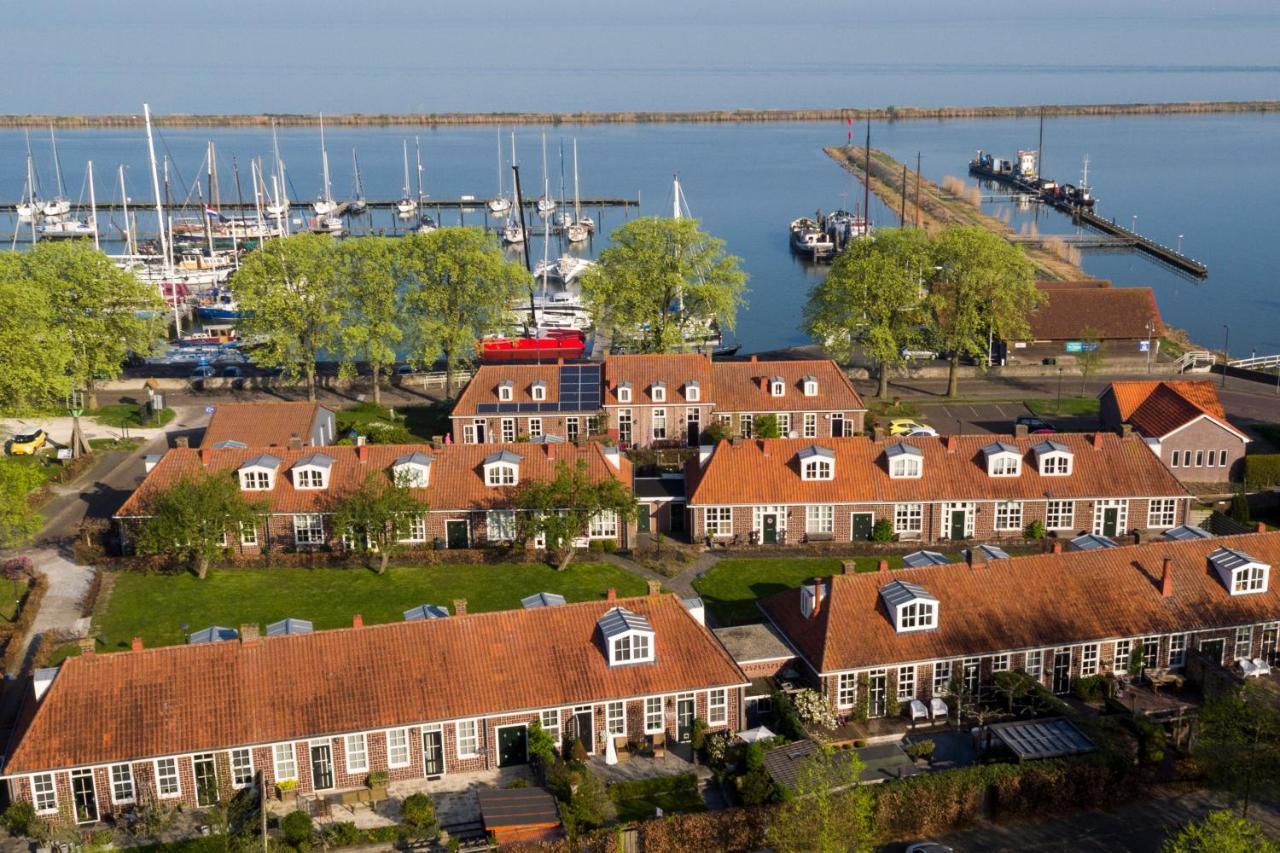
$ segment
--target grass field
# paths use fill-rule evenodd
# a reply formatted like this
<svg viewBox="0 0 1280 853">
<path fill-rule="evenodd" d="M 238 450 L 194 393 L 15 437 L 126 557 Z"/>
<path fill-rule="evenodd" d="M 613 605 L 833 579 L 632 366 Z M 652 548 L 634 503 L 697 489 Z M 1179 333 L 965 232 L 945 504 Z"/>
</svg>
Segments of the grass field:
<svg viewBox="0 0 1280 853">
<path fill-rule="evenodd" d="M 609 797 L 616 806 L 618 821 L 632 821 L 654 818 L 656 808 L 661 807 L 664 813 L 689 812 L 700 812 L 706 809 L 694 774 L 686 773 L 681 775 L 615 783 L 608 788 Z"/>
<path fill-rule="evenodd" d="M 429 441 L 434 435 L 443 435 L 449 432 L 448 407 L 443 405 L 431 405 L 398 407 L 394 411 L 368 403 L 361 403 L 336 412 L 336 423 L 339 437 L 352 428 L 376 443 L 405 443 Z"/>
<path fill-rule="evenodd" d="M 1062 398 L 1060 406 L 1057 398 L 1041 399 L 1030 399 L 1025 401 L 1026 406 L 1035 414 L 1042 417 L 1059 416 L 1095 416 L 1099 414 L 1099 400 L 1095 397 L 1085 397 L 1073 396 Z"/>
<path fill-rule="evenodd" d="M 149 419 L 144 422 L 143 406 L 136 403 L 118 403 L 100 407 L 90 415 L 102 425 L 119 428 L 126 426 L 133 427 L 159 427 L 167 424 L 174 418 L 175 413 L 172 409 L 166 408 L 161 411 L 158 423 Z"/>
<path fill-rule="evenodd" d="M 694 581 L 694 585 L 706 605 L 714 614 L 718 624 L 724 626 L 760 621 L 761 617 L 756 604 L 757 599 L 800 585 L 818 576 L 837 574 L 842 571 L 842 558 L 730 558 L 719 561 L 704 577 Z M 858 571 L 874 571 L 878 566 L 879 556 L 853 557 Z M 901 556 L 889 556 L 890 568 L 901 567 Z"/>
<path fill-rule="evenodd" d="M 427 602 L 451 607 L 454 599 L 467 598 L 469 612 L 518 608 L 522 597 L 541 591 L 558 592 L 572 602 L 602 599 L 610 586 L 621 596 L 645 594 L 645 581 L 606 563 L 574 563 L 562 573 L 542 564 L 452 565 L 390 568 L 384 576 L 362 569 L 320 569 L 278 568 L 211 571 L 205 581 L 188 574 L 162 575 L 125 572 L 116 576 L 112 594 L 93 621 L 102 651 L 128 649 L 132 636 L 141 636 L 147 646 L 184 643 L 184 624 L 188 633 L 214 625 L 236 628 L 242 623 L 264 625 L 288 617 L 310 619 L 317 629 L 349 627 L 353 613 L 361 613 L 367 624 L 401 621 L 405 610 Z"/>
</svg>

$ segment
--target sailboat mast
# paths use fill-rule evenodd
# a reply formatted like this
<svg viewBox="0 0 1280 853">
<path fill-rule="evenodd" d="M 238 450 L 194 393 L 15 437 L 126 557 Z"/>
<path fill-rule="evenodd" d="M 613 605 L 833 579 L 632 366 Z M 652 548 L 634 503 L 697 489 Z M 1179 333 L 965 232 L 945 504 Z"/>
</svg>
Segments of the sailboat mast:
<svg viewBox="0 0 1280 853">
<path fill-rule="evenodd" d="M 210 210 L 215 209 L 213 205 L 213 143 L 210 139 L 207 143 L 206 161 L 208 196 L 208 202 L 203 211 L 203 221 L 209 253 L 211 260 L 215 252 L 214 244 L 212 216 Z M 199 189 L 198 177 L 195 183 L 198 193 Z"/>
<path fill-rule="evenodd" d="M 32 242 L 33 246 L 37 241 L 37 234 L 36 221 L 39 215 L 39 209 L 36 194 L 36 181 L 33 158 L 30 146 L 30 137 L 28 131 L 27 138 L 27 155 L 28 185 L 30 189 L 30 202 L 32 206 L 31 217 Z M 19 229 L 15 228 L 15 235 Z"/>
<path fill-rule="evenodd" d="M 870 164 L 870 136 L 871 124 L 869 116 L 866 120 L 866 132 L 864 168 L 864 197 L 863 201 L 864 235 L 869 236 L 871 224 L 869 206 Z"/>
<path fill-rule="evenodd" d="M 421 207 L 423 198 L 423 169 L 421 159 L 419 138 L 415 135 L 415 157 L 417 177 L 417 191 L 418 203 Z"/>
<path fill-rule="evenodd" d="M 407 139 L 402 140 L 403 158 L 403 186 L 402 197 L 407 200 L 410 196 L 409 168 L 407 154 Z"/>
<path fill-rule="evenodd" d="M 1037 180 L 1043 172 L 1043 149 L 1044 127 L 1044 111 L 1042 107 L 1039 117 L 1039 138 L 1037 151 L 1036 168 L 1036 176 Z"/>
<path fill-rule="evenodd" d="M 503 163 L 500 127 L 497 132 L 497 175 L 498 199 L 503 196 L 504 181 L 503 172 Z"/>
<path fill-rule="evenodd" d="M 89 187 L 90 213 L 90 220 L 93 228 L 94 242 L 95 249 L 100 249 L 100 242 L 96 206 L 96 200 L 93 171 L 93 163 L 91 159 L 87 165 L 87 179 Z"/>
<path fill-rule="evenodd" d="M 363 200 L 363 191 L 362 184 L 356 151 L 356 147 L 352 146 L 352 158 L 356 200 L 359 201 Z"/>
<path fill-rule="evenodd" d="M 559 166 L 560 174 L 560 202 L 563 206 L 565 199 L 565 169 L 563 143 L 562 137 L 558 143 Z"/>
<path fill-rule="evenodd" d="M 58 199 L 65 198 L 65 192 L 60 165 L 60 159 L 57 148 L 56 139 L 52 122 L 50 122 L 50 130 L 51 144 L 55 170 Z"/>
<path fill-rule="evenodd" d="M 323 114 L 319 113 L 322 160 L 323 184 L 324 201 L 332 203 L 332 196 L 329 165 L 325 140 Z"/>
<path fill-rule="evenodd" d="M 167 266 L 166 271 L 171 279 L 172 273 L 172 266 L 168 249 L 163 207 L 152 132 L 149 104 L 144 104 L 144 116 L 154 195 L 163 256 Z M 181 322 L 178 306 L 176 288 L 170 280 L 172 301 L 176 336 L 181 337 Z"/>
<path fill-rule="evenodd" d="M 580 214 L 579 179 L 576 139 L 576 137 L 573 141 L 573 169 L 574 191 L 574 208 L 575 212 L 574 219 L 575 223 L 581 219 Z"/>
<path fill-rule="evenodd" d="M 128 198 L 126 187 L 124 171 L 124 166 L 122 163 L 118 165 L 118 173 L 122 202 L 122 208 L 125 226 L 126 250 L 126 255 L 132 255 L 136 253 L 134 246 L 134 236 L 129 217 Z"/>
<path fill-rule="evenodd" d="M 677 220 L 681 219 L 681 210 L 680 197 L 681 191 L 678 177 L 678 173 L 673 173 L 673 219 Z"/>
<path fill-rule="evenodd" d="M 546 139 L 545 131 L 542 134 L 542 171 L 544 187 L 543 198 L 545 199 L 549 198 L 549 183 L 547 167 Z"/>
</svg>

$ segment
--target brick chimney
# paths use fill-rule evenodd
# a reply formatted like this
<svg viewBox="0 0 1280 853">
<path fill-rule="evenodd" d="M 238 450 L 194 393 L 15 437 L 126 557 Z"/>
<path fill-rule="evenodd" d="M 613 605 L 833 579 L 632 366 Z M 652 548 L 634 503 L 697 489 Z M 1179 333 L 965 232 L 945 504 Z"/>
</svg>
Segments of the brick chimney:
<svg viewBox="0 0 1280 853">
<path fill-rule="evenodd" d="M 1122 438 L 1126 438 L 1132 436 L 1132 425 L 1127 422 L 1120 424 L 1119 434 Z"/>
<path fill-rule="evenodd" d="M 189 437 L 184 435 L 175 437 L 174 443 L 176 448 L 189 448 Z"/>
<path fill-rule="evenodd" d="M 1023 423 L 1017 423 L 1014 427 L 1014 434 L 1015 438 L 1026 438 L 1029 434 L 1029 429 L 1027 424 Z"/>
<path fill-rule="evenodd" d="M 133 636 L 131 643 L 131 649 L 135 652 L 142 651 L 144 647 L 143 640 L 140 636 Z"/>
<path fill-rule="evenodd" d="M 1267 527 L 1265 522 L 1260 521 L 1256 523 L 1256 532 L 1260 534 L 1267 532 Z"/>
<path fill-rule="evenodd" d="M 823 601 L 823 592 L 821 579 L 815 579 L 813 590 L 814 599 L 813 600 L 813 605 L 810 617 L 815 618 L 819 615 Z"/>
<path fill-rule="evenodd" d="M 958 445 L 958 438 L 955 434 L 946 435 L 945 444 L 946 453 L 951 454 L 957 453 Z"/>
<path fill-rule="evenodd" d="M 617 592 L 615 587 L 611 587 L 607 589 L 606 596 L 606 601 L 615 601 L 617 598 Z"/>
<path fill-rule="evenodd" d="M 212 456 L 212 449 L 203 447 L 199 450 L 201 465 L 207 468 Z"/>
<path fill-rule="evenodd" d="M 1172 596 L 1172 559 L 1166 556 L 1163 560 L 1163 564 L 1161 584 L 1161 597 L 1168 598 Z"/>
<path fill-rule="evenodd" d="M 1102 449 L 1103 437 L 1103 433 L 1099 430 L 1092 435 L 1092 445 L 1093 449 L 1098 450 Z"/>
<path fill-rule="evenodd" d="M 654 579 L 649 579 L 647 582 L 648 594 L 651 597 L 661 595 L 661 581 Z"/>
<path fill-rule="evenodd" d="M 368 446 L 364 444 L 361 444 L 356 447 L 357 458 L 358 462 L 362 464 L 367 463 L 368 459 Z"/>
<path fill-rule="evenodd" d="M 467 613 L 467 600 L 464 598 L 460 598 L 453 601 L 454 609 L 455 616 L 465 616 Z"/>
<path fill-rule="evenodd" d="M 985 567 L 986 561 L 985 553 L 981 549 L 975 547 L 967 549 L 968 563 L 972 569 L 981 569 Z"/>
<path fill-rule="evenodd" d="M 92 637 L 86 637 L 77 639 L 77 646 L 82 655 L 93 655 L 96 651 L 96 640 Z"/>
<path fill-rule="evenodd" d="M 1063 542 L 1059 539 L 1055 539 L 1051 545 L 1051 553 L 1056 554 L 1061 554 L 1063 551 Z"/>
<path fill-rule="evenodd" d="M 556 442 L 548 442 L 544 444 L 546 455 L 549 460 L 554 462 L 557 458 Z"/>
<path fill-rule="evenodd" d="M 296 432 L 291 434 L 288 443 L 288 448 L 294 450 L 301 450 L 303 447 L 302 437 Z"/>
<path fill-rule="evenodd" d="M 758 360 L 758 356 L 754 354 L 753 353 L 750 357 L 750 362 L 755 364 Z"/>
<path fill-rule="evenodd" d="M 886 559 L 880 559 L 878 562 L 878 572 L 882 578 L 887 578 L 890 572 L 889 565 L 889 561 Z"/>
<path fill-rule="evenodd" d="M 872 432 L 873 441 L 878 442 L 885 440 L 886 433 L 885 428 L 880 425 L 874 425 Z"/>
<path fill-rule="evenodd" d="M 362 628 L 364 625 L 362 614 L 358 613 L 353 614 L 352 621 L 352 628 Z"/>
<path fill-rule="evenodd" d="M 856 567 L 856 561 L 852 560 L 844 560 L 842 563 L 842 574 L 848 575 L 855 574 L 857 570 Z"/>
<path fill-rule="evenodd" d="M 241 644 L 246 645 L 253 644 L 259 641 L 260 637 L 260 626 L 256 623 L 251 624 L 241 624 L 239 628 L 239 635 Z"/>
</svg>

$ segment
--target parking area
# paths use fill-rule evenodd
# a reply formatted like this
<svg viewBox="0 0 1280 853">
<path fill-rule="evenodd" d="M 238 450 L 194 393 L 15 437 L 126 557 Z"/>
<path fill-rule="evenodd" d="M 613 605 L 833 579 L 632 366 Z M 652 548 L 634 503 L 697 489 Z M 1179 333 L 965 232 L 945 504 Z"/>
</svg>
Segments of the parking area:
<svg viewBox="0 0 1280 853">
<path fill-rule="evenodd" d="M 1016 417 L 1033 414 L 1027 406 L 1020 402 L 985 403 L 918 403 L 920 414 L 914 420 L 932 427 L 940 434 L 1012 434 Z M 1044 418 L 1060 432 L 1081 432 L 1090 431 L 1097 428 L 1097 418 L 1091 416 L 1061 416 Z"/>
</svg>

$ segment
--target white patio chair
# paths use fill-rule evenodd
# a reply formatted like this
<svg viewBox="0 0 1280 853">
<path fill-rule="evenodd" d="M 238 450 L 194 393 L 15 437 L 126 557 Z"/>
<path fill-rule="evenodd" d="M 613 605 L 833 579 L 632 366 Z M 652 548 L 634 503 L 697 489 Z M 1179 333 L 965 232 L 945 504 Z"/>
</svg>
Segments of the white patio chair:
<svg viewBox="0 0 1280 853">
<path fill-rule="evenodd" d="M 910 717 L 913 724 L 918 720 L 929 720 L 929 712 L 924 703 L 917 699 L 911 699 L 909 703 Z"/>
<path fill-rule="evenodd" d="M 945 701 L 938 697 L 933 697 L 930 702 L 930 707 L 932 718 L 936 720 L 940 718 L 946 719 L 949 713 L 949 709 Z"/>
<path fill-rule="evenodd" d="M 1236 662 L 1239 667 L 1244 678 L 1250 678 L 1259 675 L 1258 667 L 1248 658 L 1237 658 Z"/>
<path fill-rule="evenodd" d="M 1263 658 L 1255 658 L 1251 661 L 1254 666 L 1258 677 L 1267 676 L 1271 675 L 1271 667 Z"/>
</svg>

